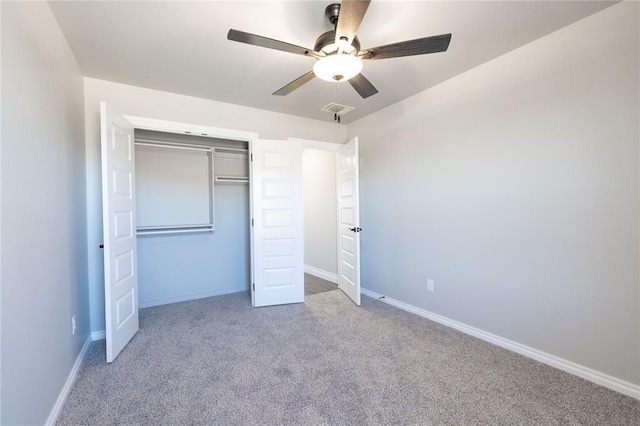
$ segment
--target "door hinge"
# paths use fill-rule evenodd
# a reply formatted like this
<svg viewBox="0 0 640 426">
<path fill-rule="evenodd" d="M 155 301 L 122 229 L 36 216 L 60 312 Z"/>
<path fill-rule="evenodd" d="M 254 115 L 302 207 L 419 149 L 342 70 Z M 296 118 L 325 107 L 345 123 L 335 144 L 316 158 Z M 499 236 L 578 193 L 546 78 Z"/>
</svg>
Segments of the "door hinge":
<svg viewBox="0 0 640 426">
<path fill-rule="evenodd" d="M 253 155 L 251 152 L 250 156 L 250 160 L 252 163 L 253 159 Z"/>
<path fill-rule="evenodd" d="M 251 225 L 253 228 L 254 224 L 254 220 L 252 217 L 251 221 Z"/>
<path fill-rule="evenodd" d="M 252 288 L 254 292 L 255 290 L 255 283 L 252 283 Z"/>
</svg>

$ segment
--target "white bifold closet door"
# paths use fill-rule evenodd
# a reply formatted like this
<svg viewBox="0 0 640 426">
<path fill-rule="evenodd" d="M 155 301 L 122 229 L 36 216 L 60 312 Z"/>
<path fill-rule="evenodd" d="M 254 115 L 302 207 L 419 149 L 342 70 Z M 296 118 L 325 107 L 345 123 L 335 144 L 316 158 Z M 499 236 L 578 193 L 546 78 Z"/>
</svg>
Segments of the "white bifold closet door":
<svg viewBox="0 0 640 426">
<path fill-rule="evenodd" d="M 304 302 L 303 205 L 302 174 L 302 146 L 299 141 L 255 140 L 251 144 L 251 187 L 252 229 L 251 233 L 252 253 L 252 301 L 254 307 Z"/>
<path fill-rule="evenodd" d="M 100 103 L 101 122 L 102 185 L 103 205 L 103 228 L 105 296 L 106 343 L 107 362 L 112 362 L 139 329 L 138 308 L 137 251 L 135 201 L 135 184 L 134 131 L 132 125 L 105 102 Z"/>
</svg>

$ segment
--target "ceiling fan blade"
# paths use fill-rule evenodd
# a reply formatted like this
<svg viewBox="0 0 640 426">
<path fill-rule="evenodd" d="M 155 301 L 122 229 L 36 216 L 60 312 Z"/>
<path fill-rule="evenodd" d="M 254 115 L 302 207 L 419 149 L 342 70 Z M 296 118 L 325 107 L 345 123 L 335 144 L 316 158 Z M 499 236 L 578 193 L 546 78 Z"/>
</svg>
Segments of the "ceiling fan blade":
<svg viewBox="0 0 640 426">
<path fill-rule="evenodd" d="M 283 96 L 287 95 L 300 87 L 314 78 L 315 76 L 314 72 L 311 71 L 289 83 L 272 94 L 278 96 Z"/>
<path fill-rule="evenodd" d="M 342 0 L 339 11 L 336 29 L 336 36 L 335 40 L 337 44 L 341 38 L 346 37 L 349 44 L 351 44 L 363 19 L 371 0 Z"/>
<path fill-rule="evenodd" d="M 277 40 L 257 35 L 236 30 L 230 29 L 227 36 L 228 40 L 230 40 L 266 48 L 307 56 L 313 51 L 309 49 Z"/>
<path fill-rule="evenodd" d="M 448 49 L 451 38 L 451 34 L 445 34 L 434 36 L 400 42 L 382 46 L 366 49 L 359 56 L 363 59 L 370 60 L 383 59 L 407 56 L 418 55 L 440 52 L 444 52 Z"/>
<path fill-rule="evenodd" d="M 379 92 L 361 73 L 348 80 L 351 85 L 360 95 L 364 99 L 365 99 Z"/>
</svg>

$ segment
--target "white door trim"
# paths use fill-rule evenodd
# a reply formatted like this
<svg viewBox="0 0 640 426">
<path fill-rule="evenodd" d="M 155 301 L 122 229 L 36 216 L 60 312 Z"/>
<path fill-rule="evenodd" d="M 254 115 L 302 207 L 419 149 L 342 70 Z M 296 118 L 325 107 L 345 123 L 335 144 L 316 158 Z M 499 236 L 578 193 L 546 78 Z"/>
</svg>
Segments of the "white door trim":
<svg viewBox="0 0 640 426">
<path fill-rule="evenodd" d="M 171 133 L 188 134 L 196 136 L 244 141 L 251 141 L 259 138 L 258 133 L 242 131 L 238 130 L 178 122 L 128 115 L 123 116 L 137 129 L 160 131 Z"/>
<path fill-rule="evenodd" d="M 288 141 L 297 141 L 302 143 L 303 149 L 315 149 L 334 153 L 336 157 L 336 166 L 337 164 L 337 151 L 346 143 L 338 143 L 290 137 L 289 136 Z M 338 283 L 338 275 L 327 276 L 327 275 L 317 273 L 318 270 L 307 265 L 305 265 L 305 272 L 319 277 L 336 284 Z M 339 273 L 339 264 L 340 260 L 339 251 L 340 250 L 339 243 L 339 237 L 336 239 L 335 256 L 336 273 Z M 339 235 L 339 225 L 338 221 L 339 215 L 338 194 L 336 189 L 336 214 L 337 232 Z M 339 173 L 336 167 L 336 187 L 339 177 Z M 311 268 L 308 271 L 307 268 Z"/>
</svg>

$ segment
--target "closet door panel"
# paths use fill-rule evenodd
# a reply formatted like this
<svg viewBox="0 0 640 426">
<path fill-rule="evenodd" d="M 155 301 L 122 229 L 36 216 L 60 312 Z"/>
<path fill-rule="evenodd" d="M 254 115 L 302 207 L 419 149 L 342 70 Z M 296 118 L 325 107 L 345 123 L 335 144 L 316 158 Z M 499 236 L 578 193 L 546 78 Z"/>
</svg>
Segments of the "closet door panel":
<svg viewBox="0 0 640 426">
<path fill-rule="evenodd" d="M 251 181 L 252 215 L 254 224 L 252 235 L 253 259 L 253 306 L 264 306 L 304 302 L 303 225 L 302 170 L 302 143 L 289 141 L 258 140 L 252 143 Z"/>
<path fill-rule="evenodd" d="M 133 129 L 130 123 L 105 103 L 101 102 L 101 113 L 102 183 L 105 292 L 106 341 L 107 362 L 112 362 L 139 329 L 138 316 L 137 247 L 135 216 L 135 179 L 134 140 Z"/>
</svg>

